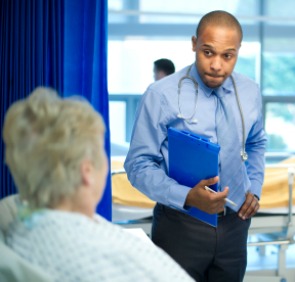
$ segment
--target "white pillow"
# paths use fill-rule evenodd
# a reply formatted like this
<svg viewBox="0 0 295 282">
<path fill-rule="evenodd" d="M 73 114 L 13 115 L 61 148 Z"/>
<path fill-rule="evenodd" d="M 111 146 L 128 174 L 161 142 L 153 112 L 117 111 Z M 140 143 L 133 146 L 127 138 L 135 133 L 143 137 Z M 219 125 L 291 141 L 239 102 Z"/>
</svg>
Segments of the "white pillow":
<svg viewBox="0 0 295 282">
<path fill-rule="evenodd" d="M 50 276 L 39 268 L 31 264 L 23 259 L 14 252 L 2 241 L 0 241 L 0 282 L 16 282 L 14 281 L 23 282 L 28 282 L 26 281 L 35 282 L 44 282 L 51 281 Z"/>
<path fill-rule="evenodd" d="M 10 223 L 16 218 L 17 212 L 17 204 L 19 201 L 19 197 L 16 193 L 16 195 L 11 195 L 6 197 L 1 200 L 0 201 L 0 230 L 5 234 L 6 231 Z"/>
</svg>

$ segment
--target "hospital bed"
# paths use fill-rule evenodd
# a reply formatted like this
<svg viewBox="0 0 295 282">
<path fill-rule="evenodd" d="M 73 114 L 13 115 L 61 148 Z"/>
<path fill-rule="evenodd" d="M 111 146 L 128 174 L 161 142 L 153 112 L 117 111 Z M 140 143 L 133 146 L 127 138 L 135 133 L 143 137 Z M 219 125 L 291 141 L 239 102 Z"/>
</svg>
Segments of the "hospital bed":
<svg viewBox="0 0 295 282">
<path fill-rule="evenodd" d="M 266 168 L 264 185 L 260 203 L 261 207 L 258 214 L 252 218 L 251 227 L 250 225 L 248 248 L 256 248 L 262 259 L 268 259 L 265 255 L 265 251 L 268 246 L 277 246 L 277 263 L 275 269 L 261 269 L 247 272 L 244 282 L 255 281 L 263 282 L 282 281 L 295 281 L 295 267 L 291 268 L 287 268 L 286 263 L 287 248 L 295 243 L 295 193 L 293 193 L 294 185 L 295 163 L 295 157 L 286 160 L 275 165 L 268 165 Z M 137 227 L 142 228 L 149 236 L 151 231 L 152 211 L 155 203 L 137 190 L 129 183 L 127 176 L 123 168 L 123 161 L 116 159 L 112 163 L 113 222 L 122 225 L 127 228 L 132 228 Z"/>
<path fill-rule="evenodd" d="M 249 238 L 248 247 L 256 247 L 262 259 L 267 259 L 265 253 L 267 246 L 277 246 L 277 261 L 276 268 L 271 270 L 259 270 L 248 273 L 244 281 L 259 281 L 263 282 L 276 281 L 295 281 L 295 267 L 287 268 L 287 252 L 289 247 L 295 245 L 295 203 L 294 186 L 295 164 L 295 159 L 291 158 L 281 163 L 274 165 L 268 165 L 266 169 L 265 178 L 265 182 L 261 199 L 261 208 L 256 216 L 253 216 L 249 232 Z"/>
</svg>

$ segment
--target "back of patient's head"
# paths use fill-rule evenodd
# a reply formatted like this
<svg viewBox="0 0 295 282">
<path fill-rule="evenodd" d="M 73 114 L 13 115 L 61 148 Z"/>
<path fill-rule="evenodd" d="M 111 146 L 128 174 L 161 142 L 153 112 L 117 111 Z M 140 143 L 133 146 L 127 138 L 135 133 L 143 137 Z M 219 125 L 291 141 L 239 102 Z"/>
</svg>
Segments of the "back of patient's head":
<svg viewBox="0 0 295 282">
<path fill-rule="evenodd" d="M 101 117 L 88 102 L 76 99 L 60 99 L 56 92 L 50 89 L 39 87 L 29 97 L 13 104 L 9 109 L 5 118 L 3 133 L 3 137 L 6 147 L 5 158 L 22 199 L 26 200 L 31 208 L 38 208 L 53 207 L 58 204 L 61 199 L 72 196 L 81 184 L 80 164 L 85 159 L 90 160 L 97 169 L 102 165 L 104 157 L 104 125 Z"/>
</svg>

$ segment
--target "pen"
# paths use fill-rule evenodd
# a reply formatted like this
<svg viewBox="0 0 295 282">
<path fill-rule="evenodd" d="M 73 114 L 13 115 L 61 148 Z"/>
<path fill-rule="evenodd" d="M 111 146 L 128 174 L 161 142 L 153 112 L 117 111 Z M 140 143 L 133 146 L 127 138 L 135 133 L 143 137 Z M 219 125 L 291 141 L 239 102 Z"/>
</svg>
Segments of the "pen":
<svg viewBox="0 0 295 282">
<path fill-rule="evenodd" d="M 237 204 L 231 200 L 227 198 L 225 198 L 225 201 L 235 206 L 237 206 Z M 207 186 L 205 186 L 205 190 L 215 193 L 218 193 Z"/>
</svg>

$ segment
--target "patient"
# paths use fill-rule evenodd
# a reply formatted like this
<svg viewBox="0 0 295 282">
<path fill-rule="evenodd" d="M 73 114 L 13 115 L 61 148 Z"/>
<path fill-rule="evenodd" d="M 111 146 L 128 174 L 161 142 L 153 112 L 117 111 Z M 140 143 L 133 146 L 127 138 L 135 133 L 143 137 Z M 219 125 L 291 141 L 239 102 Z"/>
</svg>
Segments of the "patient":
<svg viewBox="0 0 295 282">
<path fill-rule="evenodd" d="M 6 115 L 3 134 L 6 147 L 6 162 L 17 186 L 22 203 L 18 208 L 18 218 L 10 226 L 5 235 L 6 244 L 24 259 L 46 271 L 54 281 L 192 281 L 190 277 L 165 253 L 154 245 L 137 238 L 95 214 L 95 209 L 103 194 L 108 167 L 108 163 L 104 148 L 104 125 L 101 117 L 87 102 L 80 99 L 60 99 L 53 90 L 38 87 L 29 97 L 12 105 Z"/>
</svg>

